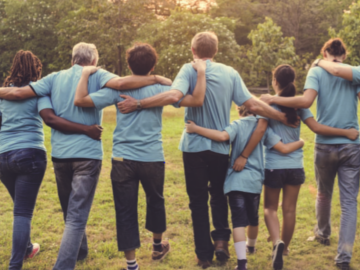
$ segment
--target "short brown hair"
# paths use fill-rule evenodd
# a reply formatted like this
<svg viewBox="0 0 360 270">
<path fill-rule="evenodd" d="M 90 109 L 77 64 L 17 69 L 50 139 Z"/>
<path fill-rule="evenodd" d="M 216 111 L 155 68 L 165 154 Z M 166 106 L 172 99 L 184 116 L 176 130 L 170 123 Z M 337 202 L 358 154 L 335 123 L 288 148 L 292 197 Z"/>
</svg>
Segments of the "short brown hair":
<svg viewBox="0 0 360 270">
<path fill-rule="evenodd" d="M 254 114 L 250 112 L 246 106 L 242 105 L 243 106 L 237 106 L 236 108 L 238 112 L 241 117 L 245 117 L 251 115 L 252 115 Z"/>
<path fill-rule="evenodd" d="M 191 45 L 194 50 L 199 58 L 213 58 L 216 54 L 218 50 L 218 39 L 217 35 L 213 32 L 201 32 L 196 34 L 192 40 Z"/>
<path fill-rule="evenodd" d="M 127 62 L 134 75 L 147 75 L 155 65 L 157 63 L 158 57 L 158 56 L 155 49 L 150 45 L 146 43 L 135 43 L 134 46 L 127 50 L 126 54 Z"/>
<path fill-rule="evenodd" d="M 330 55 L 335 56 L 341 56 L 347 53 L 346 48 L 346 46 L 341 38 L 332 38 L 325 43 L 321 50 L 321 54 L 323 55 L 326 50 Z"/>
</svg>

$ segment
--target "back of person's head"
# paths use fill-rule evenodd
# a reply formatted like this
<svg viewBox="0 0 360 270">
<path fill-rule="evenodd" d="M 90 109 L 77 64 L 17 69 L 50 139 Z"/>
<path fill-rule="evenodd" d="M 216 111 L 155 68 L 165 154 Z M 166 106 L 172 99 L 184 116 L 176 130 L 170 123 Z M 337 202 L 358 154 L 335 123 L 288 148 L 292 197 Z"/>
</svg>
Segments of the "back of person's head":
<svg viewBox="0 0 360 270">
<path fill-rule="evenodd" d="M 333 39 L 329 39 L 324 45 L 321 50 L 321 54 L 324 55 L 325 51 L 326 52 L 333 56 L 339 56 L 346 55 L 347 52 L 346 47 L 346 46 L 341 38 L 331 38 Z"/>
<path fill-rule="evenodd" d="M 254 114 L 250 112 L 248 108 L 246 106 L 242 105 L 243 106 L 237 106 L 236 108 L 238 112 L 240 117 L 244 117 L 252 115 L 254 115 Z"/>
<path fill-rule="evenodd" d="M 195 35 L 192 40 L 191 45 L 191 46 L 196 54 L 199 58 L 213 58 L 216 54 L 218 50 L 218 39 L 217 35 L 213 32 L 200 32 Z"/>
<path fill-rule="evenodd" d="M 97 65 L 97 64 L 99 57 L 98 51 L 95 45 L 90 43 L 80 42 L 73 47 L 72 56 L 72 64 L 76 64 L 84 66 L 89 65 Z"/>
<path fill-rule="evenodd" d="M 127 62 L 130 68 L 134 75 L 146 75 L 150 73 L 153 69 L 157 62 L 158 58 L 158 56 L 155 49 L 150 45 L 146 43 L 135 43 L 132 47 L 127 50 L 126 55 Z"/>
<path fill-rule="evenodd" d="M 281 65 L 276 68 L 273 72 L 273 76 L 274 78 L 277 82 L 281 91 L 278 96 L 288 97 L 292 97 L 296 95 L 296 88 L 294 83 L 295 81 L 295 71 L 290 65 L 284 64 L 286 65 Z M 295 109 L 287 107 L 281 106 L 278 107 L 286 114 L 287 121 L 292 124 L 294 124 L 298 121 L 298 117 Z"/>
<path fill-rule="evenodd" d="M 16 54 L 13 60 L 13 63 L 10 70 L 9 75 L 5 80 L 3 85 L 6 87 L 11 85 L 19 87 L 29 84 L 32 80 L 34 82 L 41 78 L 42 63 L 31 51 L 27 51 L 19 50 Z"/>
</svg>

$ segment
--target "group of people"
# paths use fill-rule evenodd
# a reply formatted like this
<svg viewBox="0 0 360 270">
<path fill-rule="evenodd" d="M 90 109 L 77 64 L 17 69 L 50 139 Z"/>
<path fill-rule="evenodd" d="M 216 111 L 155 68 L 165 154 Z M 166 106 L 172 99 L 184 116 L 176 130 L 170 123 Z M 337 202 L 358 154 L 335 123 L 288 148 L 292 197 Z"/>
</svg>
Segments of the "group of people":
<svg viewBox="0 0 360 270">
<path fill-rule="evenodd" d="M 277 96 L 263 95 L 260 100 L 251 95 L 236 69 L 212 60 L 218 51 L 218 38 L 214 32 L 202 32 L 195 35 L 190 44 L 194 61 L 183 66 L 173 82 L 165 77 L 151 74 L 159 57 L 154 48 L 147 43 L 137 43 L 126 52 L 126 59 L 133 76 L 121 77 L 96 67 L 99 57 L 95 44 L 81 43 L 74 46 L 72 54 L 72 67 L 41 78 L 42 62 L 30 51 L 20 51 L 15 55 L 12 67 L 0 91 L 1 128 L 0 133 L 0 179 L 9 192 L 14 202 L 13 242 L 9 269 L 21 269 L 25 259 L 34 257 L 40 250 L 40 246 L 30 240 L 30 227 L 37 196 L 47 165 L 42 122 L 51 127 L 52 159 L 60 203 L 64 216 L 65 228 L 54 270 L 73 270 L 78 262 L 89 256 L 85 229 L 99 177 L 103 154 L 101 139 L 102 110 L 108 106 L 117 106 L 117 123 L 114 131 L 111 178 L 115 208 L 118 249 L 126 254 L 127 270 L 139 270 L 135 252 L 140 246 L 140 240 L 137 215 L 138 189 L 140 181 L 146 195 L 146 229 L 153 233 L 153 250 L 151 256 L 153 260 L 162 260 L 170 251 L 170 243 L 162 238 L 166 228 L 166 217 L 164 199 L 165 166 L 161 132 L 163 106 L 185 107 L 185 126 L 179 148 L 183 153 L 186 188 L 189 197 L 197 263 L 203 269 L 210 267 L 214 256 L 220 261 L 227 261 L 230 256 L 228 245 L 231 233 L 228 221 L 228 204 L 231 211 L 235 252 L 238 260 L 236 270 L 247 270 L 247 254 L 254 254 L 258 232 L 260 195 L 264 184 L 264 215 L 272 244 L 272 265 L 274 269 L 283 269 L 283 255 L 288 255 L 290 242 L 295 228 L 297 200 L 300 188 L 305 181 L 302 147 L 304 143 L 300 138 L 300 119 L 316 134 L 315 168 L 318 191 L 316 206 L 317 225 L 314 238 L 324 245 L 329 245 L 331 199 L 335 177 L 338 173 L 342 213 L 339 244 L 336 265 L 341 269 L 349 269 L 355 235 L 360 166 L 360 145 L 357 114 L 357 96 L 360 97 L 360 68 L 340 64 L 346 58 L 346 47 L 340 39 L 330 39 L 322 49 L 323 60 L 316 60 L 307 77 L 303 96 L 295 96 L 295 70 L 289 64 L 274 68 L 272 84 Z M 283 225 L 280 229 L 277 211 L 281 189 L 283 196 Z M 236 103 L 240 118 L 230 124 L 230 113 L 232 102 Z M 309 109 L 317 95 L 317 123 Z M 208 203 L 209 197 L 214 230 L 210 231 Z"/>
</svg>

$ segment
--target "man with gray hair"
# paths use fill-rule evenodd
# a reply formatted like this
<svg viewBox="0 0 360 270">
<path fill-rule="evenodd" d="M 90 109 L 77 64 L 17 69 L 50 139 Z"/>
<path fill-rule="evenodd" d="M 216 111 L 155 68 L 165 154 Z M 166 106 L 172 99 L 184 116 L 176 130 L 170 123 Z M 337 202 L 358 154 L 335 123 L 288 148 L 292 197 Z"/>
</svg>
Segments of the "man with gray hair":
<svg viewBox="0 0 360 270">
<path fill-rule="evenodd" d="M 64 213 L 65 229 L 54 270 L 70 270 L 75 268 L 76 261 L 87 258 L 88 250 L 85 229 L 95 192 L 101 168 L 103 154 L 101 141 L 97 141 L 81 134 L 65 134 L 52 128 L 51 142 L 52 146 L 52 158 L 61 206 Z M 55 111 L 56 115 L 68 120 L 85 125 L 101 125 L 102 111 L 95 108 L 83 108 L 74 106 L 74 95 L 84 66 L 97 65 L 99 56 L 95 44 L 80 43 L 74 46 L 72 56 L 72 68 L 53 73 L 36 82 L 32 83 L 28 86 L 20 88 L 14 87 L 0 88 L 0 98 L 11 100 L 20 100 L 38 96 L 51 96 L 47 106 Z M 90 94 L 104 87 L 120 90 L 138 88 L 156 83 L 171 84 L 170 80 L 160 76 L 130 76 L 121 78 L 102 69 L 89 77 L 88 86 Z"/>
</svg>

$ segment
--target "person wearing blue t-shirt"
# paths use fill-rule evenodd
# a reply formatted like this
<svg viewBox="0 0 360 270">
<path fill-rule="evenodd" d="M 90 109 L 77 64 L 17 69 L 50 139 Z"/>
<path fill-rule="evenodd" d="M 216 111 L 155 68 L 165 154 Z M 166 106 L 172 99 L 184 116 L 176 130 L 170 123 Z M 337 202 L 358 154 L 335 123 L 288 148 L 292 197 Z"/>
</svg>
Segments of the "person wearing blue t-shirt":
<svg viewBox="0 0 360 270">
<path fill-rule="evenodd" d="M 63 132 L 84 134 L 99 140 L 101 133 L 101 129 L 97 126 L 86 126 L 71 122 L 56 116 L 53 110 L 46 105 L 48 97 L 39 98 L 35 97 L 26 100 L 18 101 L 9 101 L 0 99 L 0 113 L 2 116 L 2 125 L 0 131 L 0 177 L 1 181 L 5 186 L 14 202 L 14 216 L 13 231 L 12 254 L 9 265 L 10 269 L 21 269 L 24 259 L 32 258 L 40 252 L 40 245 L 37 243 L 32 243 L 30 239 L 30 229 L 32 216 L 37 196 L 45 171 L 47 162 L 44 141 L 42 118 L 54 128 Z M 10 74 L 6 79 L 4 83 L 5 87 L 26 85 L 31 81 L 36 81 L 41 78 L 42 63 L 32 52 L 20 50 L 15 56 L 11 69 Z"/>
<path fill-rule="evenodd" d="M 88 253 L 87 240 L 85 230 L 100 172 L 103 153 L 101 141 L 89 137 L 83 134 L 68 134 L 58 130 L 52 129 L 51 141 L 52 145 L 52 157 L 60 202 L 64 214 L 65 228 L 57 260 L 53 269 L 57 270 L 64 269 L 75 269 L 76 261 L 86 258 Z M 74 106 L 74 95 L 84 66 L 96 66 L 99 57 L 95 44 L 79 43 L 73 49 L 71 68 L 50 74 L 40 80 L 22 88 L 18 87 L 0 88 L 0 98 L 8 100 L 21 100 L 35 97 L 50 96 L 48 100 L 47 109 L 53 108 L 56 115 L 79 124 L 88 125 L 101 125 L 102 111 L 95 108 L 82 108 Z M 89 89 L 92 94 L 105 86 L 119 90 L 130 89 L 152 84 L 159 82 L 171 85 L 171 81 L 160 76 L 130 76 L 122 78 L 104 70 L 100 70 L 89 78 Z"/>
<path fill-rule="evenodd" d="M 245 228 L 247 227 L 248 242 L 256 241 L 258 233 L 258 226 L 259 222 L 258 211 L 262 186 L 264 179 L 264 159 L 263 146 L 268 147 L 265 149 L 274 149 L 283 154 L 287 154 L 301 148 L 305 143 L 301 140 L 291 142 L 284 144 L 279 136 L 274 133 L 271 128 L 268 128 L 261 140 L 250 155 L 244 168 L 240 171 L 236 171 L 233 166 L 238 156 L 242 153 L 255 129 L 257 125 L 257 119 L 244 106 L 238 107 L 238 109 L 241 119 L 235 121 L 230 125 L 226 127 L 224 131 L 213 130 L 197 126 L 194 122 L 189 120 L 186 126 L 186 132 L 200 135 L 219 142 L 230 141 L 232 146 L 230 162 L 227 172 L 223 190 L 229 199 L 233 229 L 234 246 L 237 255 L 238 263 L 236 270 L 247 270 L 247 261 L 246 257 L 247 249 Z"/>
<path fill-rule="evenodd" d="M 135 255 L 135 249 L 140 247 L 140 243 L 137 212 L 138 185 L 140 181 L 144 189 L 147 199 L 146 229 L 153 233 L 153 243 L 152 260 L 162 260 L 170 250 L 170 245 L 168 241 L 162 241 L 162 236 L 166 229 L 165 207 L 163 194 L 165 170 L 165 166 L 161 132 L 162 128 L 162 115 L 163 107 L 156 107 L 123 114 L 117 109 L 117 123 L 113 137 L 113 149 L 111 177 L 113 190 L 116 214 L 118 250 L 124 252 L 127 260 L 127 270 L 139 270 Z M 123 100 L 117 91 L 107 88 L 102 89 L 94 93 L 89 93 L 87 84 L 90 73 L 97 70 L 94 68 L 84 68 L 75 96 L 74 104 L 83 107 L 94 107 L 100 110 L 108 106 L 114 105 Z M 151 45 L 144 43 L 137 43 L 127 51 L 127 64 L 134 75 L 150 76 L 155 67 L 158 57 L 156 51 Z M 193 63 L 193 67 L 197 70 L 198 78 L 197 86 L 192 96 L 188 96 L 181 102 L 182 106 L 186 103 L 196 105 L 196 98 L 204 99 L 206 86 L 205 75 L 206 63 L 200 60 Z M 157 84 L 127 91 L 122 93 L 138 99 L 146 98 L 161 93 L 169 91 L 170 87 Z"/>
<path fill-rule="evenodd" d="M 357 196 L 359 188 L 360 164 L 360 142 L 358 136 L 354 141 L 346 137 L 317 135 L 315 150 L 315 169 L 318 192 L 316 202 L 316 212 L 317 222 L 314 239 L 325 245 L 330 245 L 329 239 L 331 232 L 331 226 L 330 222 L 332 193 L 336 174 L 338 178 L 340 193 L 340 200 L 342 212 L 337 256 L 335 258 L 336 266 L 342 269 L 348 269 L 352 255 L 352 249 L 355 237 L 357 217 Z M 311 106 L 317 95 L 317 121 L 321 124 L 333 127 L 345 129 L 354 128 L 359 130 L 357 113 L 358 103 L 360 96 L 360 87 L 345 79 L 333 76 L 325 70 L 317 66 L 309 70 L 304 88 L 304 96 L 295 97 L 265 96 L 261 98 L 268 103 L 295 108 L 307 108 Z M 341 39 L 337 38 L 327 41 L 322 49 L 323 60 L 316 60 L 315 65 L 324 62 L 337 62 L 338 67 L 347 66 L 342 63 L 346 56 L 346 49 Z"/>
<path fill-rule="evenodd" d="M 205 268 L 210 267 L 214 254 L 218 260 L 223 261 L 229 259 L 228 244 L 231 232 L 228 223 L 228 210 L 227 199 L 222 190 L 228 165 L 229 145 L 225 142 L 216 142 L 195 134 L 189 134 L 184 131 L 181 138 L 179 148 L 183 153 L 186 187 L 189 198 L 194 231 L 195 249 L 199 266 Z M 198 125 L 212 129 L 223 130 L 230 122 L 230 111 L 233 100 L 238 106 L 243 104 L 257 114 L 272 118 L 287 123 L 285 114 L 275 110 L 252 96 L 246 87 L 238 72 L 231 67 L 213 61 L 218 49 L 218 40 L 216 34 L 212 32 L 202 32 L 195 35 L 190 44 L 194 59 L 201 59 L 206 61 L 206 91 L 205 98 L 198 107 L 189 106 L 189 108 L 185 108 L 185 122 L 190 119 L 195 121 Z M 198 75 L 189 63 L 183 66 L 175 79 L 170 91 L 144 99 L 138 100 L 132 97 L 124 96 L 125 100 L 119 103 L 118 107 L 123 114 L 136 110 L 138 107 L 143 108 L 162 106 L 176 102 L 185 97 L 193 95 Z M 210 233 L 210 226 L 208 205 L 209 193 L 211 197 L 210 203 L 213 223 L 215 230 Z M 187 106 L 185 103 L 180 106 Z"/>
</svg>

